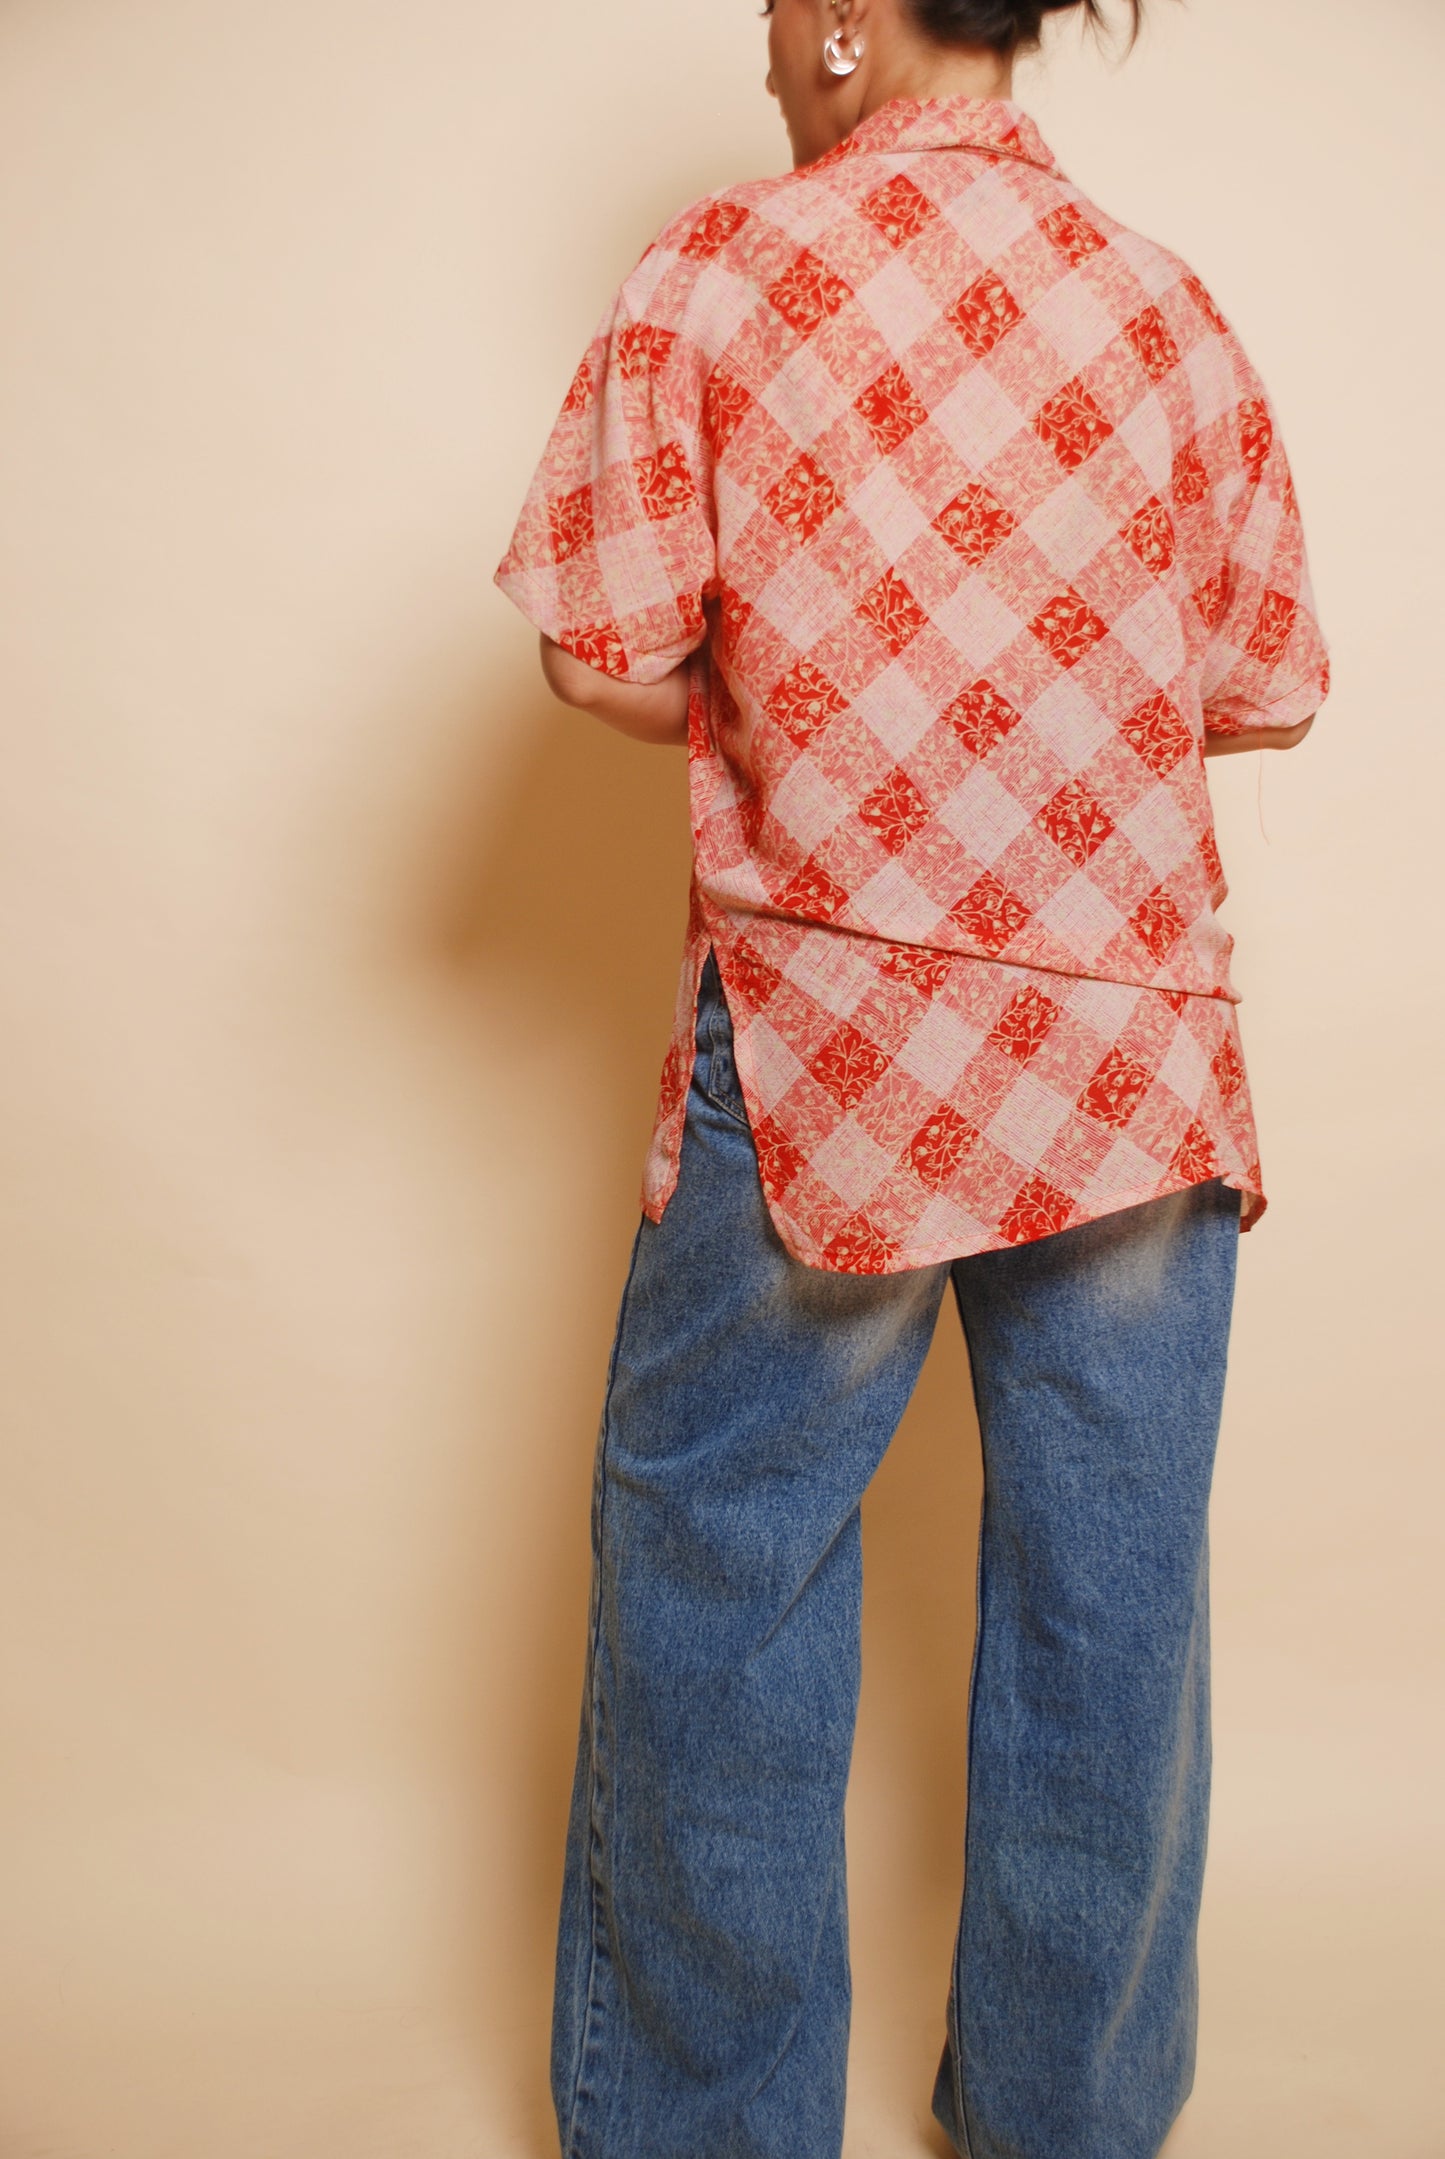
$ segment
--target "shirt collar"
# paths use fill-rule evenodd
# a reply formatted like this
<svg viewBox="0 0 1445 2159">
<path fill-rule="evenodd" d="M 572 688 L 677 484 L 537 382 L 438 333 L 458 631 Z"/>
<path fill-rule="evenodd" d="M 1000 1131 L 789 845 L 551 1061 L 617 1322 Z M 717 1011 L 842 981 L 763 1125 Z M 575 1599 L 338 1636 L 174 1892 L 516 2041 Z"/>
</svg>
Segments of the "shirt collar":
<svg viewBox="0 0 1445 2159">
<path fill-rule="evenodd" d="M 1052 153 L 1032 118 L 1013 100 L 952 96 L 928 99 L 894 98 L 863 119 L 829 157 L 866 154 L 908 153 L 932 149 L 960 149 L 1017 159 L 1062 176 Z"/>
</svg>

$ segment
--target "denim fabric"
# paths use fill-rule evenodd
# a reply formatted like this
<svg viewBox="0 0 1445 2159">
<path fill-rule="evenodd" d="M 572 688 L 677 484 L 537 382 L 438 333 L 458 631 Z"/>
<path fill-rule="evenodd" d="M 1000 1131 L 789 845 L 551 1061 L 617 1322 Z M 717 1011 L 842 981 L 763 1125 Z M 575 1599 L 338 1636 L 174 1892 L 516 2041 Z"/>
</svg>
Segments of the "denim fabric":
<svg viewBox="0 0 1445 2159">
<path fill-rule="evenodd" d="M 860 1673 L 860 1501 L 908 1402 L 950 1278 L 970 1352 L 986 1469 L 969 1726 L 965 1887 L 933 2111 L 967 2159 L 1153 2159 L 1193 2081 L 1197 1929 L 1209 1782 L 1207 1506 L 1225 1374 L 1241 1197 L 1217 1179 L 1025 1245 L 884 1278 L 825 1273 L 791 1259 L 768 1219 L 735 1068 L 726 1006 L 711 958 L 702 983 L 680 1184 L 660 1222 L 641 1221 L 620 1310 L 594 1466 L 590 1632 L 557 1952 L 552 2078 L 564 2159 L 836 2159 L 841 2147 L 850 2002 L 843 1823 Z"/>
</svg>

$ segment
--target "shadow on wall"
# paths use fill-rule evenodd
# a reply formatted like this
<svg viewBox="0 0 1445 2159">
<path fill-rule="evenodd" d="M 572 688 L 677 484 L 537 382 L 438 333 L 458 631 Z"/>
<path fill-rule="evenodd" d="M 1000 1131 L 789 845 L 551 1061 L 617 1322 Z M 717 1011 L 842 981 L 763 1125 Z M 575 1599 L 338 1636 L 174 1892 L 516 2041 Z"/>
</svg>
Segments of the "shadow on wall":
<svg viewBox="0 0 1445 2159">
<path fill-rule="evenodd" d="M 515 1642 L 515 1668 L 474 1773 L 484 1783 L 503 1773 L 512 1785 L 502 1815 L 518 1827 L 512 1849 L 478 1851 L 476 1880 L 458 1891 L 491 1937 L 466 1959 L 467 2041 L 485 2052 L 476 2069 L 511 2121 L 518 2151 L 555 2152 L 546 2078 L 552 1952 L 584 1647 L 591 1458 L 615 1309 L 637 1211 L 637 1188 L 667 1038 L 686 915 L 689 854 L 685 763 L 679 754 L 646 749 L 541 701 L 507 778 L 456 772 L 414 873 L 426 907 L 414 942 L 483 1020 L 575 1073 L 587 1164 L 568 1250 L 550 1252 L 520 1293 L 556 1315 L 559 1355 L 533 1389 L 534 1429 L 508 1433 L 507 1449 L 532 1462 L 539 1506 L 517 1510 L 527 1541 L 506 1571 L 526 1607 L 503 1612 L 479 1590 L 474 1639 Z M 924 2128 L 938 2050 L 961 1876 L 965 1705 L 974 1616 L 974 1561 L 980 1488 L 977 1435 L 961 1332 L 949 1297 L 934 1351 L 906 1418 L 865 1502 L 864 1685 L 849 1823 L 855 1978 L 854 2098 L 861 2111 Z M 486 1523 L 497 1507 L 495 1432 L 456 1511 L 465 1535 Z M 499 1903 L 489 1878 L 502 1866 L 511 1886 Z"/>
</svg>

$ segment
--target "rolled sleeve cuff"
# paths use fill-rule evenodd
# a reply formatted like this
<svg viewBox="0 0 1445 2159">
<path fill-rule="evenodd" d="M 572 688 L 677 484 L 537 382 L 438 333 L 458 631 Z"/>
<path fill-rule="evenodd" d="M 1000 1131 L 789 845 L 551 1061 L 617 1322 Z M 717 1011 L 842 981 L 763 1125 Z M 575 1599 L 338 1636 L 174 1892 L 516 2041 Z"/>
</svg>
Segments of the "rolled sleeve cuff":
<svg viewBox="0 0 1445 2159">
<path fill-rule="evenodd" d="M 1317 677 L 1263 707 L 1240 700 L 1227 700 L 1203 706 L 1204 733 L 1225 736 L 1239 736 L 1251 733 L 1290 729 L 1313 717 L 1323 703 L 1327 692 L 1326 685 Z"/>
<path fill-rule="evenodd" d="M 532 570 L 507 558 L 494 571 L 493 582 L 540 633 L 589 666 L 623 683 L 648 687 L 668 676 L 686 659 L 698 638 L 680 633 L 674 643 L 641 650 L 630 644 L 615 621 L 580 625 L 564 621 L 557 606 L 555 575 L 548 569 Z"/>
</svg>

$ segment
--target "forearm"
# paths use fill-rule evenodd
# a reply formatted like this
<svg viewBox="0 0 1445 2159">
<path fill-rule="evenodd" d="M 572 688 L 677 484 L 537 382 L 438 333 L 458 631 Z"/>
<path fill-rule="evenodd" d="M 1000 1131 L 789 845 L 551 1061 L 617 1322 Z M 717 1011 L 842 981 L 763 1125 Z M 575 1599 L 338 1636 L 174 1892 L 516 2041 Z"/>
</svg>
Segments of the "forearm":
<svg viewBox="0 0 1445 2159">
<path fill-rule="evenodd" d="M 1206 730 L 1203 740 L 1203 755 L 1207 758 L 1261 749 L 1289 749 L 1302 740 L 1313 724 L 1312 716 L 1294 727 L 1286 729 L 1249 730 L 1239 734 L 1215 734 Z"/>
<path fill-rule="evenodd" d="M 562 702 L 583 711 L 632 738 L 657 745 L 684 745 L 687 740 L 688 683 L 686 666 L 681 664 L 655 684 L 642 685 L 623 682 L 589 665 L 543 634 L 540 641 L 542 671 L 554 695 Z"/>
</svg>

